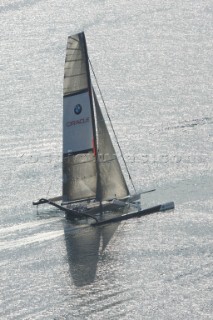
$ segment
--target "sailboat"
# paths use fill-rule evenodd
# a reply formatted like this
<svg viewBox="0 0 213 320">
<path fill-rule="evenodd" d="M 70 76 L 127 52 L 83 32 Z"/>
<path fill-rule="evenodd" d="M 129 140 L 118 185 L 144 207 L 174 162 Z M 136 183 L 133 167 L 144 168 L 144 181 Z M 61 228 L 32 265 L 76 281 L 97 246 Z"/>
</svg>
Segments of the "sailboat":
<svg viewBox="0 0 213 320">
<path fill-rule="evenodd" d="M 96 220 L 92 225 L 96 225 L 128 219 L 159 211 L 169 210 L 174 208 L 174 202 L 162 204 L 142 210 L 140 202 L 141 194 L 136 192 L 131 195 L 125 179 L 119 162 L 96 95 L 91 79 L 91 71 L 92 67 L 88 57 L 86 41 L 84 32 L 82 32 L 68 37 L 64 70 L 63 103 L 63 179 L 62 196 L 49 199 L 42 198 L 32 203 L 36 205 L 47 203 L 58 208 L 66 213 L 67 218 L 75 220 L 86 218 L 90 218 Z M 126 166 L 129 177 L 132 181 L 128 168 Z M 118 212 L 118 214 L 110 215 L 113 212 Z M 116 140 L 120 149 L 119 142 Z"/>
</svg>

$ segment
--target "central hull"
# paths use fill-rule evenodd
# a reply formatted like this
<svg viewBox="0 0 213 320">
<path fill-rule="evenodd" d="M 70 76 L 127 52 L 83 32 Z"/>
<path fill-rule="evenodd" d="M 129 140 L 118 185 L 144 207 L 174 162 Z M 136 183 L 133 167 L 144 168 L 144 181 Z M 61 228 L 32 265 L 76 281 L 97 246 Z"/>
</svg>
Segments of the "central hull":
<svg viewBox="0 0 213 320">
<path fill-rule="evenodd" d="M 76 207 L 72 205 L 73 206 L 67 206 L 66 217 L 69 221 L 70 220 L 74 221 L 91 218 L 95 220 L 96 220 L 96 222 L 100 220 L 100 217 L 111 218 L 114 216 L 119 216 L 123 214 L 131 211 L 130 206 L 129 204 L 125 203 L 120 204 L 114 203 L 104 203 L 100 204 L 99 202 L 94 202 L 96 203 L 90 203 L 90 204 L 86 206 L 82 204 L 82 205 L 83 206 L 79 205 Z"/>
</svg>

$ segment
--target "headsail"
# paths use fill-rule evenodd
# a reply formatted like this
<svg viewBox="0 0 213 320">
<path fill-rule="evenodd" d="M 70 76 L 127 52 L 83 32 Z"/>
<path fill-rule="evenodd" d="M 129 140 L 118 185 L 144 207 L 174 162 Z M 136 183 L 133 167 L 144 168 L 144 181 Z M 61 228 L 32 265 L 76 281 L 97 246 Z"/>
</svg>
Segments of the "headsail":
<svg viewBox="0 0 213 320">
<path fill-rule="evenodd" d="M 96 198 L 101 201 L 104 200 L 108 200 L 114 198 L 121 198 L 125 197 L 130 194 L 127 186 L 119 163 L 108 131 L 105 123 L 94 89 L 93 91 L 95 105 L 97 121 L 98 141 L 98 169 L 99 169 L 97 189 L 97 194 Z"/>
<path fill-rule="evenodd" d="M 64 73 L 64 88 L 63 111 L 63 201 L 73 201 L 83 199 L 92 198 L 96 196 L 96 187 L 97 183 L 96 168 L 96 159 L 93 152 L 95 135 L 94 118 L 93 108 L 91 94 L 91 89 L 86 44 L 84 32 L 68 37 Z"/>
</svg>

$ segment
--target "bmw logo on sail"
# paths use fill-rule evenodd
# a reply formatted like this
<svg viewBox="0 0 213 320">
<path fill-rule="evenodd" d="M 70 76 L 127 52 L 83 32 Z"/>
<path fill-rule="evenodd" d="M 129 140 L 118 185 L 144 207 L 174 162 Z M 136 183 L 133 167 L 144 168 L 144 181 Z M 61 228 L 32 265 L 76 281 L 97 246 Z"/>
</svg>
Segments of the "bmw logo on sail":
<svg viewBox="0 0 213 320">
<path fill-rule="evenodd" d="M 82 112 L 82 106 L 79 104 L 77 104 L 74 109 L 75 114 L 78 115 Z"/>
</svg>

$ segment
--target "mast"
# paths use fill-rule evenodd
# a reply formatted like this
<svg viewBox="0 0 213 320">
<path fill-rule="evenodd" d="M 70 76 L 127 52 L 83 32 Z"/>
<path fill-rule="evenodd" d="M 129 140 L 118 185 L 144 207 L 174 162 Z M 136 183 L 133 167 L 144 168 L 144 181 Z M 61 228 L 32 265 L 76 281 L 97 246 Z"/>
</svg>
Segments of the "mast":
<svg viewBox="0 0 213 320">
<path fill-rule="evenodd" d="M 96 162 L 98 162 L 97 159 L 98 159 L 97 148 L 97 142 L 96 129 L 95 118 L 93 101 L 92 96 L 92 89 L 90 73 L 89 65 L 89 61 L 87 47 L 86 40 L 84 32 L 83 32 L 79 34 L 79 37 L 82 38 L 82 43 L 84 44 L 85 54 L 86 71 L 88 84 L 89 95 L 91 108 L 92 117 L 92 121 L 93 127 L 92 125 L 93 131 L 93 140 L 94 154 L 96 158 Z"/>
<path fill-rule="evenodd" d="M 94 153 L 96 160 L 97 179 L 97 185 L 98 185 L 101 178 L 100 174 L 99 163 L 99 157 L 97 141 L 96 129 L 95 118 L 94 108 L 93 101 L 93 91 L 91 81 L 89 63 L 89 59 L 87 49 L 87 47 L 85 35 L 82 31 L 81 35 L 84 43 L 85 49 L 86 62 L 86 66 L 88 81 L 89 94 L 91 107 L 92 114 L 93 128 L 93 139 L 94 149 Z M 98 200 L 100 204 L 100 209 L 102 214 L 102 198 L 98 198 L 97 196 L 98 194 L 96 189 L 96 200 Z"/>
</svg>

